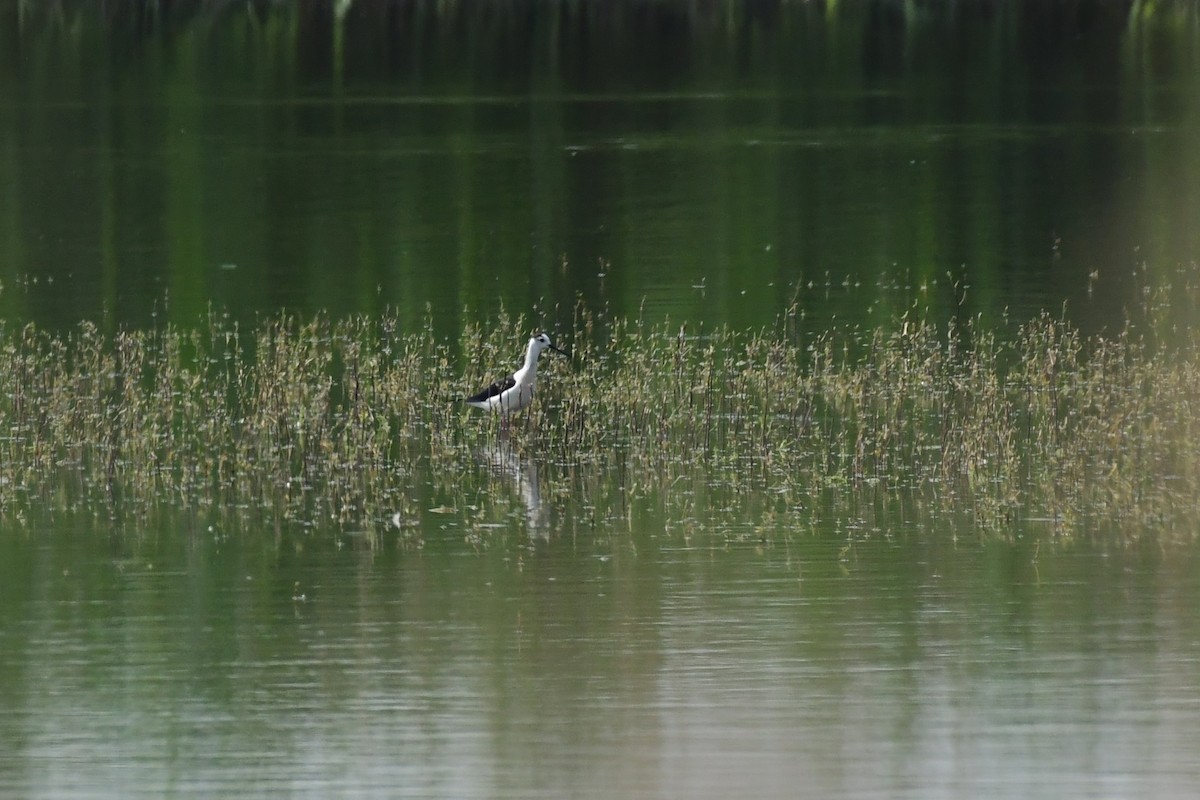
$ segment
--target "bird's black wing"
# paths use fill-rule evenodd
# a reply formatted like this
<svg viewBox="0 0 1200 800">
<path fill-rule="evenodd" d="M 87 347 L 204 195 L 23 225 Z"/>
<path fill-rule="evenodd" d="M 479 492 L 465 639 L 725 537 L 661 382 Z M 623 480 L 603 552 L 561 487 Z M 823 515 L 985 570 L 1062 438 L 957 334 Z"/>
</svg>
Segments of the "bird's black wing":
<svg viewBox="0 0 1200 800">
<path fill-rule="evenodd" d="M 464 402 L 483 402 L 513 387 L 516 383 L 514 375 L 511 375 L 492 384 L 488 387 L 475 395 L 467 398 Z"/>
</svg>

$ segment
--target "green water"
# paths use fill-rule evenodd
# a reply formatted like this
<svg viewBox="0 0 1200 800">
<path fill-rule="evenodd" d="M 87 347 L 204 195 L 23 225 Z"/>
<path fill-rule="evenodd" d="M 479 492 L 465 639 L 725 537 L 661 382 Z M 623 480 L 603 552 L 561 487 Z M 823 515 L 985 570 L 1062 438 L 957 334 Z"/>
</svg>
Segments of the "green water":
<svg viewBox="0 0 1200 800">
<path fill-rule="evenodd" d="M 601 314 L 751 329 L 770 324 L 794 301 L 800 328 L 888 327 L 914 302 L 934 317 L 1027 318 L 1046 308 L 1089 330 L 1116 328 L 1150 283 L 1192 275 L 1200 255 L 1200 24 L 1188 3 L 903 4 L 875 3 L 383 3 L 239 4 L 64 3 L 13 3 L 0 12 L 0 321 L 63 330 L 195 324 L 211 307 L 247 324 L 285 309 L 338 316 L 396 310 L 402 325 L 451 341 L 498 305 L 560 327 L 578 299 Z M 403 508 L 368 509 L 369 530 L 290 524 L 214 508 L 109 522 L 109 507 L 57 509 L 49 488 L 33 513 L 0 521 L 0 796 L 19 798 L 242 797 L 609 797 L 1180 798 L 1194 795 L 1200 771 L 1200 550 L 1179 531 L 1062 529 L 1045 519 L 979 535 L 966 519 L 852 492 L 780 524 L 763 497 L 734 496 L 715 473 L 703 491 L 671 503 L 637 488 L 637 471 L 555 463 L 549 453 L 482 454 L 479 471 L 449 474 L 434 460 L 395 469 L 415 489 Z"/>
<path fill-rule="evenodd" d="M 211 305 L 245 319 L 283 307 L 336 314 L 397 308 L 415 329 L 431 307 L 439 335 L 454 334 L 464 318 L 485 319 L 497 302 L 555 324 L 578 298 L 615 313 L 759 327 L 797 300 L 814 330 L 836 320 L 880 326 L 914 302 L 948 314 L 1018 315 L 1063 308 L 1089 328 L 1112 323 L 1138 295 L 1137 268 L 1163 276 L 1200 256 L 1194 220 L 1200 201 L 1200 86 L 1191 6 L 1163 2 L 1139 21 L 1139 7 L 1047 3 L 986 13 L 972 7 L 908 8 L 886 4 L 774 4 L 706 11 L 692 4 L 522 2 L 479 8 L 351 1 L 343 18 L 318 3 L 304 10 L 200 3 L 198 12 L 119 2 L 103 17 L 90 3 L 68 2 L 58 14 L 30 3 L 0 16 L 0 38 L 14 42 L 0 70 L 0 315 L 62 327 L 86 318 L 141 326 L 165 316 L 189 325 Z"/>
<path fill-rule="evenodd" d="M 1187 797 L 1195 788 L 1200 706 L 1200 574 L 1197 550 L 1093 543 L 1040 548 L 1028 542 L 953 541 L 948 530 L 889 527 L 847 548 L 845 532 L 821 529 L 775 545 L 729 545 L 703 532 L 686 541 L 648 522 L 632 532 L 558 530 L 518 546 L 478 549 L 466 543 L 460 521 L 429 514 L 422 550 L 400 548 L 390 539 L 374 550 L 350 535 L 334 543 L 302 531 L 228 533 L 180 520 L 136 538 L 111 537 L 103 527 L 79 522 L 0 538 L 4 574 L 0 626 L 0 794 L 31 798 L 206 796 L 393 797 L 1016 797 Z"/>
</svg>

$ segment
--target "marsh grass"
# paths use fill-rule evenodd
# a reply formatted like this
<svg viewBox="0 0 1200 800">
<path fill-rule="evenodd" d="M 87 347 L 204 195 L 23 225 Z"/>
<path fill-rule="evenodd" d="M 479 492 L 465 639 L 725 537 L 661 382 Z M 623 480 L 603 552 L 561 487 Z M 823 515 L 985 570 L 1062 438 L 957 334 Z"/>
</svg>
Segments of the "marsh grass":
<svg viewBox="0 0 1200 800">
<path fill-rule="evenodd" d="M 273 318 L 247 330 L 216 314 L 197 327 L 104 333 L 88 322 L 61 336 L 26 327 L 0 330 L 0 512 L 14 520 L 37 508 L 135 518 L 168 508 L 377 534 L 394 524 L 416 539 L 434 507 L 484 541 L 494 530 L 540 526 L 515 498 L 514 471 L 481 466 L 481 450 L 497 463 L 536 465 L 550 530 L 621 527 L 652 506 L 681 536 L 750 519 L 740 530 L 803 530 L 832 500 L 868 509 L 896 506 L 901 514 L 967 515 L 978 529 L 1002 534 L 1034 519 L 1065 535 L 1101 523 L 1129 530 L 1185 530 L 1200 517 L 1200 343 L 1170 320 L 1177 302 L 1165 291 L 1150 297 L 1144 322 L 1101 337 L 1084 337 L 1067 323 L 1046 314 L 1012 329 L 983 329 L 972 319 L 938 327 L 912 312 L 887 331 L 835 330 L 802 337 L 787 313 L 772 330 L 751 332 L 605 318 L 576 308 L 569 329 L 555 332 L 576 351 L 571 362 L 543 358 L 538 402 L 507 429 L 453 400 L 515 366 L 532 326 L 528 319 L 503 313 L 484 324 L 468 324 L 453 344 L 403 332 L 397 318 Z"/>
</svg>

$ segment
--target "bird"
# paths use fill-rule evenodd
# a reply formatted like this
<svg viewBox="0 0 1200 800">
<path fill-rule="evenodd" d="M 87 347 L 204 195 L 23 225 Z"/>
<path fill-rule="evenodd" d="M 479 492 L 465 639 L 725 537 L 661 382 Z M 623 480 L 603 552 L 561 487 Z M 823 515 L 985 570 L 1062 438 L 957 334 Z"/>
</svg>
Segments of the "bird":
<svg viewBox="0 0 1200 800">
<path fill-rule="evenodd" d="M 523 366 L 514 373 L 493 383 L 486 388 L 463 400 L 466 404 L 476 408 L 498 412 L 507 415 L 525 408 L 532 402 L 536 380 L 538 358 L 543 350 L 549 349 L 570 359 L 570 354 L 554 345 L 548 334 L 540 333 L 529 339 Z"/>
</svg>

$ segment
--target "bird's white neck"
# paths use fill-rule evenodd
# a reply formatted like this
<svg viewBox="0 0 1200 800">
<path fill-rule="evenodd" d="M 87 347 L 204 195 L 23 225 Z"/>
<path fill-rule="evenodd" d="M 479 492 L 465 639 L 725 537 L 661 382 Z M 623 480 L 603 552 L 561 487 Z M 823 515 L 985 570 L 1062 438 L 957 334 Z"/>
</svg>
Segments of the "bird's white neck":
<svg viewBox="0 0 1200 800">
<path fill-rule="evenodd" d="M 533 378 L 536 376 L 537 364 L 540 353 L 536 340 L 531 339 L 528 345 L 523 366 L 515 375 L 518 382 L 524 382 Z"/>
</svg>

